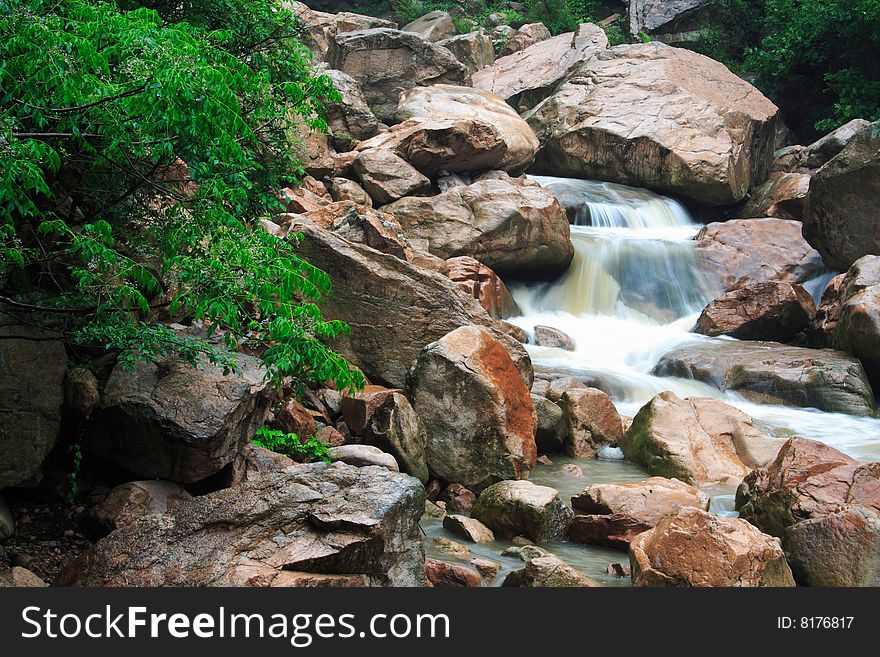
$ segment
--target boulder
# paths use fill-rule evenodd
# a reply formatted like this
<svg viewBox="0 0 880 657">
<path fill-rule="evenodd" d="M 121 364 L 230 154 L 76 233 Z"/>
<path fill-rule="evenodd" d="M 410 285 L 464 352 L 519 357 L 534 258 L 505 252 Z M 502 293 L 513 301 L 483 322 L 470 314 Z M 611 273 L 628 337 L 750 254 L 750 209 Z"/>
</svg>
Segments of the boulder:
<svg viewBox="0 0 880 657">
<path fill-rule="evenodd" d="M 546 398 L 558 404 L 559 404 L 563 395 L 568 391 L 573 390 L 583 390 L 590 387 L 583 382 L 570 376 L 564 375 L 560 376 L 556 376 L 549 381 L 549 385 L 545 393 Z"/>
<path fill-rule="evenodd" d="M 710 223 L 695 237 L 697 253 L 701 266 L 709 277 L 717 279 L 721 289 L 725 292 L 759 283 L 772 282 L 804 284 L 824 273 L 825 267 L 820 254 L 808 244 L 801 234 L 801 224 L 795 221 L 771 218 L 734 220 L 719 223 Z"/>
<path fill-rule="evenodd" d="M 433 254 L 445 259 L 469 255 L 489 267 L 500 276 L 539 277 L 551 278 L 565 271 L 573 257 L 574 251 L 570 238 L 570 227 L 564 211 L 550 193 L 540 187 L 519 179 L 508 178 L 480 181 L 465 187 L 457 187 L 439 195 L 427 198 L 405 198 L 385 208 L 401 225 L 409 238 L 416 244 L 420 242 Z"/>
<path fill-rule="evenodd" d="M 799 164 L 807 169 L 814 170 L 820 168 L 836 156 L 863 130 L 872 124 L 862 119 L 854 119 L 829 133 L 810 145 L 804 148 L 800 156 Z"/>
<path fill-rule="evenodd" d="M 348 151 L 358 142 L 375 136 L 380 130 L 379 121 L 372 112 L 358 83 L 349 75 L 341 71 L 330 69 L 322 72 L 331 78 L 334 86 L 341 95 L 341 101 L 337 103 L 325 103 L 327 114 L 326 118 L 336 149 L 340 151 Z"/>
<path fill-rule="evenodd" d="M 425 575 L 432 586 L 445 588 L 476 587 L 482 586 L 482 577 L 477 571 L 461 564 L 451 564 L 430 558 L 425 560 Z"/>
<path fill-rule="evenodd" d="M 391 215 L 365 206 L 358 206 L 349 200 L 332 204 L 323 209 L 325 218 L 333 218 L 332 231 L 350 242 L 359 243 L 409 262 L 414 258 L 411 248 L 400 226 Z M 311 212 L 293 219 L 312 220 L 314 216 Z"/>
<path fill-rule="evenodd" d="M 191 495 L 178 483 L 159 480 L 129 482 L 112 489 L 106 498 L 94 507 L 88 510 L 86 521 L 92 533 L 102 537 L 117 529 L 134 524 L 141 518 L 151 515 L 164 513 L 193 499 Z"/>
<path fill-rule="evenodd" d="M 561 349 L 574 352 L 575 344 L 572 338 L 560 330 L 549 326 L 536 325 L 534 328 L 535 340 L 535 344 L 538 346 Z"/>
<path fill-rule="evenodd" d="M 497 324 L 475 300 L 471 299 L 443 275 L 416 267 L 401 259 L 380 253 L 363 245 L 348 242 L 330 232 L 306 223 L 294 223 L 293 230 L 304 235 L 298 251 L 314 266 L 333 273 L 334 296 L 323 301 L 324 317 L 346 322 L 351 328 L 351 334 L 334 342 L 334 347 L 343 353 L 371 379 L 397 387 L 405 386 L 407 371 L 424 346 L 463 325 L 481 325 L 494 334 L 511 353 L 524 379 L 530 386 L 532 378 L 531 362 L 522 345 L 499 330 Z"/>
<path fill-rule="evenodd" d="M 457 31 L 452 19 L 446 11 L 433 11 L 406 25 L 401 28 L 402 31 L 417 33 L 425 39 L 431 42 L 437 42 L 455 35 Z"/>
<path fill-rule="evenodd" d="M 775 461 L 766 468 L 754 471 L 745 479 L 737 492 L 736 507 L 742 517 L 769 534 L 780 537 L 798 582 L 809 586 L 880 586 L 880 463 L 861 463 L 822 443 L 795 437 L 789 440 L 780 451 Z"/>
<path fill-rule="evenodd" d="M 865 256 L 854 263 L 841 283 L 840 306 L 833 335 L 833 345 L 847 351 L 858 357 L 874 380 L 880 380 L 880 256 Z"/>
<path fill-rule="evenodd" d="M 528 560 L 523 568 L 509 573 L 502 584 L 506 587 L 548 588 L 595 587 L 602 586 L 598 582 L 580 573 L 553 554 Z"/>
<path fill-rule="evenodd" d="M 101 403 L 91 417 L 83 445 L 85 449 L 145 478 L 160 478 L 182 483 L 194 483 L 214 474 L 231 462 L 264 422 L 273 391 L 259 359 L 236 353 L 237 371 L 225 376 L 221 368 L 208 364 L 193 367 L 173 357 L 157 363 L 140 363 L 134 369 L 114 368 L 106 385 Z"/>
<path fill-rule="evenodd" d="M 21 588 L 42 588 L 48 586 L 41 578 L 29 570 L 18 566 L 14 566 L 0 572 L 0 588 L 8 587 Z"/>
<path fill-rule="evenodd" d="M 426 40 L 417 34 L 386 28 L 378 28 L 338 34 L 330 44 L 327 58 L 332 68 L 345 72 L 358 82 L 371 109 L 380 120 L 387 121 L 393 117 L 400 93 L 416 86 L 428 86 L 434 84 L 470 84 L 470 75 L 465 66 L 459 62 L 451 52 Z"/>
<path fill-rule="evenodd" d="M 359 205 L 371 208 L 373 204 L 371 198 L 363 188 L 357 183 L 349 179 L 340 177 L 336 177 L 328 180 L 329 191 L 334 202 L 342 202 L 349 201 Z"/>
<path fill-rule="evenodd" d="M 877 199 L 880 194 L 880 121 L 861 128 L 849 141 L 845 148 L 817 171 L 811 180 L 808 207 L 804 216 L 803 235 L 822 255 L 829 267 L 838 271 L 845 271 L 864 255 L 880 255 L 880 218 L 877 211 Z"/>
<path fill-rule="evenodd" d="M 735 216 L 746 219 L 756 217 L 773 217 L 790 220 L 801 221 L 803 216 L 810 185 L 811 175 L 802 173 L 774 173 L 769 180 L 753 190 L 745 201 L 733 211 Z"/>
<path fill-rule="evenodd" d="M 527 481 L 501 481 L 484 490 L 480 495 L 472 513 L 474 517 L 498 534 L 506 538 L 525 536 L 539 543 L 549 542 L 564 537 L 567 533 L 573 514 L 570 508 L 564 503 L 555 489 L 537 485 Z"/>
<path fill-rule="evenodd" d="M 863 368 L 857 359 L 838 351 L 809 349 L 770 342 L 713 341 L 704 343 L 696 343 L 677 348 L 663 356 L 653 370 L 654 375 L 687 378 L 705 382 L 723 391 L 733 391 L 759 403 L 775 403 L 857 415 L 872 416 L 875 410 L 874 395 Z"/>
<path fill-rule="evenodd" d="M 502 98 L 520 113 L 527 111 L 551 95 L 560 83 L 586 61 L 609 46 L 604 30 L 590 23 L 580 25 L 578 31 L 539 41 L 518 52 L 497 59 L 494 64 L 474 74 L 473 87 L 490 92 Z"/>
<path fill-rule="evenodd" d="M 726 335 L 744 340 L 767 340 L 779 342 L 788 342 L 809 326 L 816 314 L 815 304 L 809 293 L 800 284 L 769 282 L 751 285 L 729 292 L 709 303 L 697 321 L 695 332 L 710 336 Z"/>
<path fill-rule="evenodd" d="M 716 400 L 705 398 L 693 398 L 681 399 L 671 392 L 664 392 L 656 396 L 638 412 L 630 428 L 619 443 L 627 458 L 644 466 L 651 474 L 674 478 L 698 486 L 725 484 L 735 486 L 754 468 L 763 466 L 772 461 L 785 440 L 768 437 L 752 425 L 752 419 L 733 407 Z"/>
<path fill-rule="evenodd" d="M 84 368 L 74 368 L 67 371 L 64 383 L 64 403 L 65 409 L 71 412 L 78 418 L 87 418 L 97 406 L 100 400 L 100 393 L 98 381 L 92 372 Z"/>
<path fill-rule="evenodd" d="M 557 176 L 607 180 L 681 196 L 709 205 L 730 205 L 743 199 L 751 187 L 761 184 L 768 176 L 773 155 L 778 109 L 756 89 L 729 71 L 724 65 L 697 53 L 656 42 L 617 46 L 590 59 L 550 97 L 526 116 L 542 144 L 532 172 Z"/>
<path fill-rule="evenodd" d="M 574 388 L 563 393 L 558 403 L 563 413 L 563 422 L 566 428 L 566 437 L 564 442 L 563 451 L 570 456 L 581 458 L 591 458 L 602 445 L 618 443 L 623 435 L 622 421 L 613 403 L 606 393 L 595 388 Z"/>
<path fill-rule="evenodd" d="M 42 463 L 54 446 L 60 429 L 67 359 L 63 342 L 23 324 L 8 323 L 7 314 L 0 314 L 0 489 L 40 482 Z"/>
<path fill-rule="evenodd" d="M 520 27 L 507 43 L 500 55 L 507 56 L 524 50 L 537 43 L 550 39 L 552 35 L 549 29 L 542 22 L 526 24 Z"/>
<path fill-rule="evenodd" d="M 532 401 L 536 411 L 537 423 L 535 438 L 538 453 L 552 453 L 561 452 L 568 433 L 568 426 L 564 419 L 564 413 L 560 407 L 543 396 L 532 394 Z"/>
<path fill-rule="evenodd" d="M 834 342 L 834 334 L 839 321 L 842 303 L 843 285 L 846 278 L 846 274 L 839 274 L 829 281 L 823 293 L 814 319 L 808 331 L 808 339 L 810 346 L 821 348 L 831 347 Z"/>
<path fill-rule="evenodd" d="M 632 540 L 641 533 L 653 528 L 654 525 L 643 520 L 622 514 L 613 515 L 575 515 L 569 530 L 569 539 L 575 543 L 618 550 L 627 551 Z"/>
<path fill-rule="evenodd" d="M 636 536 L 630 544 L 630 559 L 633 586 L 664 587 L 787 587 L 796 586 L 778 539 L 766 535 L 747 522 L 738 518 L 722 518 L 696 508 L 684 508 L 661 520 L 656 527 Z"/>
<path fill-rule="evenodd" d="M 646 34 L 667 43 L 698 43 L 708 29 L 726 29 L 731 19 L 727 0 L 674 0 L 670 1 L 642 0 L 628 0 L 629 33 L 633 37 L 637 37 L 641 34 Z"/>
<path fill-rule="evenodd" d="M 610 483 L 593 484 L 585 488 L 583 492 L 571 499 L 574 510 L 591 515 L 622 515 L 634 518 L 654 526 L 664 517 L 674 513 L 684 507 L 691 507 L 707 510 L 709 505 L 709 497 L 696 487 L 679 480 L 660 477 L 652 477 L 642 482 Z"/>
<path fill-rule="evenodd" d="M 415 119 L 429 125 L 438 120 L 460 121 L 464 120 L 489 126 L 500 138 L 503 146 L 497 159 L 488 160 L 478 152 L 470 156 L 455 143 L 450 144 L 457 148 L 448 156 L 438 158 L 436 153 L 431 153 L 430 162 L 422 166 L 416 164 L 417 168 L 429 174 L 440 169 L 453 173 L 458 172 L 493 170 L 504 170 L 515 176 L 522 173 L 531 165 L 539 146 L 538 141 L 529 125 L 502 99 L 492 93 L 471 88 L 446 85 L 436 85 L 429 87 L 417 87 L 401 94 L 395 118 L 404 122 Z M 431 134 L 416 132 L 416 136 L 407 138 L 395 135 L 393 142 L 398 150 L 403 149 L 407 151 L 407 159 L 415 164 L 415 157 L 422 161 L 429 158 L 421 152 L 427 145 L 415 143 L 419 141 L 431 142 Z"/>
<path fill-rule="evenodd" d="M 364 189 L 377 204 L 384 205 L 413 194 L 424 193 L 430 191 L 430 180 L 424 176 L 407 162 L 389 150 L 376 148 L 361 151 L 353 165 L 355 173 Z"/>
<path fill-rule="evenodd" d="M 274 474 L 285 468 L 296 464 L 291 458 L 249 442 L 241 451 L 229 467 L 229 475 L 225 482 L 230 487 L 237 486 L 245 482 L 252 481 L 263 476 Z M 324 439 L 319 431 L 318 438 Z"/>
<path fill-rule="evenodd" d="M 372 445 L 350 444 L 329 448 L 328 453 L 331 462 L 342 462 L 357 467 L 379 466 L 394 472 L 400 472 L 396 459 L 391 455 Z"/>
<path fill-rule="evenodd" d="M 440 41 L 438 45 L 448 49 L 468 70 L 472 74 L 495 63 L 496 57 L 492 39 L 485 29 L 456 36 Z"/>
<path fill-rule="evenodd" d="M 427 429 L 426 456 L 430 472 L 442 480 L 459 483 L 474 490 L 480 490 L 499 480 L 526 478 L 536 459 L 535 433 L 536 419 L 529 392 L 504 346 L 483 328 L 465 326 L 455 330 L 428 346 L 419 354 L 409 374 L 409 389 L 414 409 Z"/>
<path fill-rule="evenodd" d="M 345 464 L 300 464 L 233 488 L 199 497 L 164 514 L 148 516 L 135 524 L 119 529 L 97 543 L 60 574 L 56 585 L 93 587 L 120 586 L 148 587 L 163 586 L 236 586 L 279 587 L 315 584 L 314 576 L 348 576 L 345 582 L 377 586 L 425 586 L 424 559 L 418 522 L 424 508 L 424 488 L 416 479 L 377 467 L 355 468 Z M 323 578 L 325 584 L 333 583 L 334 577 Z"/>
<path fill-rule="evenodd" d="M 446 515 L 443 520 L 443 527 L 453 533 L 473 543 L 489 543 L 495 540 L 493 532 L 478 520 L 466 516 L 453 514 L 451 515 Z"/>
<path fill-rule="evenodd" d="M 487 559 L 475 558 L 470 561 L 471 565 L 479 572 L 486 582 L 492 582 L 496 577 L 501 568 L 501 564 Z"/>
<path fill-rule="evenodd" d="M 282 402 L 271 423 L 272 428 L 279 430 L 285 433 L 293 433 L 302 438 L 307 438 L 315 435 L 317 431 L 316 421 L 309 410 L 294 397 L 289 397 Z"/>
<path fill-rule="evenodd" d="M 366 16 L 345 11 L 330 13 L 325 11 L 315 10 L 321 7 L 313 2 L 314 7 L 310 8 L 301 2 L 286 2 L 290 9 L 302 20 L 306 27 L 307 33 L 303 42 L 307 45 L 318 61 L 326 60 L 330 46 L 337 34 L 374 28 L 384 28 L 397 29 L 396 23 L 376 17 Z"/>
<path fill-rule="evenodd" d="M 449 279 L 458 285 L 461 290 L 478 301 L 486 310 L 490 316 L 496 319 L 501 319 L 521 314 L 519 307 L 502 280 L 488 267 L 467 255 L 445 260 L 444 272 Z"/>
</svg>

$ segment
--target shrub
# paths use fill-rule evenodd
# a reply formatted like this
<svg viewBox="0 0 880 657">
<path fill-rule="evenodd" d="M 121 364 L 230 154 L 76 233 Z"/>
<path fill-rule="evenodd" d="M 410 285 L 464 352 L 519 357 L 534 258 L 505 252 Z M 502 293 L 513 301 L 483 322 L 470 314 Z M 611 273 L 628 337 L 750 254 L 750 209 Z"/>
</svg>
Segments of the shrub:
<svg viewBox="0 0 880 657">
<path fill-rule="evenodd" d="M 258 446 L 289 457 L 298 461 L 311 461 L 320 460 L 330 463 L 328 444 L 313 436 L 306 438 L 304 443 L 295 433 L 288 433 L 263 427 L 259 429 L 253 443 Z"/>
</svg>

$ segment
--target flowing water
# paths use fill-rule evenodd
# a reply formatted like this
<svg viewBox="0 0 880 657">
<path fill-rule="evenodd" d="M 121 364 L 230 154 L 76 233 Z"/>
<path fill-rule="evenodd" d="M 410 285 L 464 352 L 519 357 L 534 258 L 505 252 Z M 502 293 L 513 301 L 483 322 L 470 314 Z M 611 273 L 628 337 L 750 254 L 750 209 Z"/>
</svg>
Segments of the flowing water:
<svg viewBox="0 0 880 657">
<path fill-rule="evenodd" d="M 569 271 L 558 282 L 510 288 L 524 315 L 508 320 L 531 333 L 537 324 L 556 327 L 575 339 L 575 351 L 528 346 L 536 371 L 570 374 L 584 380 L 600 381 L 623 415 L 632 416 L 657 393 L 669 390 L 681 397 L 702 396 L 720 399 L 746 412 L 768 434 L 779 436 L 799 435 L 826 443 L 861 460 L 880 460 L 880 420 L 783 406 L 757 404 L 697 381 L 653 376 L 650 372 L 665 352 L 691 342 L 717 340 L 691 333 L 699 313 L 721 290 L 700 267 L 692 238 L 701 228 L 678 201 L 643 190 L 602 182 L 539 177 L 533 179 L 552 192 L 566 209 L 571 222 L 575 256 Z M 581 460 L 552 456 L 553 464 L 534 467 L 530 480 L 558 489 L 566 502 L 590 483 L 637 481 L 649 476 L 637 466 L 620 460 Z M 628 585 L 630 581 L 605 575 L 608 563 L 628 561 L 625 553 L 564 543 L 544 546 L 582 572 L 609 585 Z M 498 556 L 509 543 L 468 546 L 472 554 L 502 563 L 498 584 L 510 569 L 523 566 L 518 559 Z M 428 555 L 443 559 L 444 553 L 432 539 L 442 536 L 455 540 L 437 521 L 424 524 Z M 732 490 L 712 490 L 712 510 L 723 515 L 734 515 Z M 817 298 L 831 276 L 830 272 L 804 286 Z M 560 469 L 565 464 L 577 464 L 585 473 L 580 478 Z"/>
</svg>

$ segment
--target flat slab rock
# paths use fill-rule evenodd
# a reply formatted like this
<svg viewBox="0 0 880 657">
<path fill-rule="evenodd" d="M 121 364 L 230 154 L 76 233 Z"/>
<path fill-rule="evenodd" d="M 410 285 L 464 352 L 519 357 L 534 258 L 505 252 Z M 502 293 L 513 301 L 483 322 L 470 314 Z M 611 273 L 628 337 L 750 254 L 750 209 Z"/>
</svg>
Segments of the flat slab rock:
<svg viewBox="0 0 880 657">
<path fill-rule="evenodd" d="M 424 509 L 425 491 L 417 479 L 377 467 L 356 468 L 348 465 L 319 463 L 293 466 L 236 487 L 195 499 L 164 514 L 149 517 L 104 537 L 63 572 L 54 584 L 65 586 L 230 586 L 275 587 L 314 585 L 424 586 L 426 582 L 418 521 Z"/>
<path fill-rule="evenodd" d="M 874 395 L 863 368 L 857 359 L 838 351 L 809 349 L 784 345 L 778 343 L 753 341 L 749 342 L 719 341 L 692 344 L 674 350 L 664 355 L 652 371 L 655 375 L 689 378 L 705 382 L 723 391 L 735 391 L 752 400 L 762 403 L 776 403 L 863 416 L 873 416 L 875 412 Z"/>
</svg>

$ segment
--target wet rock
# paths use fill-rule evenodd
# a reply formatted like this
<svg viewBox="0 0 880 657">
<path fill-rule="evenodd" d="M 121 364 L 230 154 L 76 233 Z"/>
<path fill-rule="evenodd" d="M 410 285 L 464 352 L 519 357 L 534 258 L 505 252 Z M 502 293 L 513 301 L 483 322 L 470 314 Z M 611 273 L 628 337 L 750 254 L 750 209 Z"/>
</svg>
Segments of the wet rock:
<svg viewBox="0 0 880 657">
<path fill-rule="evenodd" d="M 488 267 L 476 260 L 467 256 L 462 256 L 445 260 L 444 272 L 449 279 L 454 282 L 466 293 L 478 301 L 494 319 L 501 319 L 520 314 L 519 307 L 502 280 Z"/>
<path fill-rule="evenodd" d="M 492 170 L 503 170 L 514 176 L 524 172 L 532 162 L 539 146 L 538 141 L 531 128 L 504 100 L 493 94 L 468 87 L 459 87 L 447 85 L 436 85 L 429 87 L 417 87 L 401 94 L 395 117 L 401 121 L 466 120 L 487 125 L 500 137 L 503 147 L 498 159 L 486 159 L 479 153 L 468 155 L 459 144 L 453 144 L 454 148 L 448 157 L 440 153 L 424 154 L 417 150 L 415 141 L 401 141 L 401 137 L 394 137 L 392 141 L 400 154 L 428 175 L 441 169 L 451 173 Z M 418 144 L 418 150 L 425 148 L 425 144 Z"/>
<path fill-rule="evenodd" d="M 424 489 L 416 479 L 380 468 L 354 468 L 345 464 L 317 464 L 295 465 L 284 471 L 229 489 L 194 499 L 163 514 L 150 516 L 116 531 L 93 546 L 59 576 L 56 584 L 64 586 L 294 586 L 303 572 L 331 575 L 361 576 L 362 582 L 375 586 L 422 586 L 426 583 L 418 520 L 424 509 Z"/>
<path fill-rule="evenodd" d="M 0 572 L 0 588 L 8 587 L 23 588 L 42 588 L 48 586 L 41 578 L 29 570 L 18 566 L 14 566 Z"/>
<path fill-rule="evenodd" d="M 356 467 L 362 467 L 377 466 L 385 468 L 393 472 L 399 472 L 399 467 L 395 457 L 371 445 L 364 445 L 352 444 L 329 448 L 328 453 L 329 457 L 332 462 L 340 461 Z"/>
<path fill-rule="evenodd" d="M 532 559 L 544 557 L 550 555 L 547 551 L 537 546 L 530 542 L 519 545 L 515 543 L 522 542 L 515 539 L 529 540 L 522 537 L 515 537 L 514 541 L 515 545 L 502 551 L 502 556 L 516 557 L 526 562 Z"/>
<path fill-rule="evenodd" d="M 792 438 L 786 443 L 773 463 L 750 474 L 737 491 L 736 507 L 742 517 L 769 534 L 780 537 L 798 582 L 809 586 L 878 586 L 880 580 L 880 464 L 859 462 L 825 444 L 800 438 Z"/>
<path fill-rule="evenodd" d="M 371 109 L 380 120 L 390 120 L 393 116 L 400 93 L 416 86 L 426 86 L 434 84 L 470 84 L 470 73 L 449 51 L 430 42 L 416 34 L 385 28 L 377 28 L 337 35 L 330 44 L 327 58 L 332 68 L 345 72 L 358 82 Z"/>
<path fill-rule="evenodd" d="M 803 231 L 805 237 L 822 255 L 828 265 L 838 271 L 845 271 L 864 255 L 880 255 L 880 231 L 878 227 L 876 199 L 880 193 L 880 123 L 874 123 L 864 127 L 855 134 L 845 148 L 817 171 L 811 181 L 808 207 L 804 217 Z"/>
<path fill-rule="evenodd" d="M 703 381 L 723 391 L 734 391 L 756 402 L 785 404 L 828 411 L 870 416 L 874 414 L 874 396 L 862 366 L 859 361 L 840 351 L 807 349 L 770 342 L 744 342 L 724 341 L 689 345 L 675 349 L 662 357 L 653 371 L 657 376 L 675 376 Z"/>
<path fill-rule="evenodd" d="M 306 223 L 295 223 L 293 229 L 305 236 L 298 250 L 312 265 L 334 273 L 334 296 L 323 303 L 324 317 L 347 322 L 352 333 L 334 341 L 334 348 L 343 353 L 372 380 L 382 381 L 392 386 L 403 387 L 406 381 L 406 373 L 425 345 L 461 326 L 470 324 L 484 326 L 500 340 L 512 356 L 523 378 L 530 386 L 532 379 L 531 361 L 522 345 L 499 331 L 496 323 L 476 301 L 461 294 L 457 286 L 441 274 L 421 269 L 395 257 L 379 253 L 365 246 L 348 242 L 333 234 Z"/>
<path fill-rule="evenodd" d="M 437 520 L 442 520 L 446 515 L 446 511 L 442 508 L 430 500 L 426 500 L 425 505 L 425 511 L 423 515 L 423 519 L 425 518 Z"/>
<path fill-rule="evenodd" d="M 590 389 L 588 385 L 579 380 L 569 376 L 559 376 L 554 378 L 549 382 L 549 386 L 546 391 L 545 395 L 550 401 L 559 404 L 563 395 L 569 391 Z"/>
<path fill-rule="evenodd" d="M 67 371 L 64 383 L 64 404 L 66 409 L 73 412 L 78 418 L 86 418 L 94 411 L 100 400 L 100 393 L 97 379 L 91 371 L 83 368 L 75 368 Z"/>
<path fill-rule="evenodd" d="M 426 347 L 415 362 L 409 376 L 409 389 L 414 409 L 425 425 L 427 434 L 426 453 L 429 470 L 440 479 L 457 482 L 474 490 L 480 490 L 498 480 L 526 478 L 536 459 L 535 435 L 536 419 L 529 392 L 505 348 L 485 330 L 475 327 L 461 327 Z"/>
<path fill-rule="evenodd" d="M 502 564 L 486 559 L 472 559 L 470 562 L 473 567 L 479 572 L 486 582 L 491 582 L 496 578 Z"/>
<path fill-rule="evenodd" d="M 846 276 L 845 274 L 839 274 L 830 280 L 823 293 L 816 315 L 807 333 L 810 347 L 823 348 L 831 347 L 834 342 L 834 334 L 840 318 L 843 290 L 843 286 Z"/>
<path fill-rule="evenodd" d="M 510 587 L 545 588 L 554 587 L 559 588 L 582 587 L 597 587 L 601 586 L 598 582 L 580 573 L 557 557 L 552 555 L 529 560 L 522 569 L 511 572 L 505 579 L 503 586 Z"/>
<path fill-rule="evenodd" d="M 565 536 L 573 514 L 560 498 L 558 492 L 551 488 L 537 485 L 527 481 L 503 481 L 489 487 L 481 493 L 471 514 L 499 535 L 509 538 L 522 534 L 539 543 L 551 541 Z"/>
<path fill-rule="evenodd" d="M 463 587 L 482 587 L 482 578 L 479 573 L 463 565 L 451 564 L 430 558 L 425 560 L 425 572 L 428 580 L 434 587 L 450 587 L 454 588 Z"/>
<path fill-rule="evenodd" d="M 765 465 L 774 459 L 785 440 L 768 437 L 752 425 L 752 419 L 735 408 L 716 400 L 705 398 L 693 398 L 681 399 L 671 392 L 664 392 L 654 397 L 636 416 L 631 427 L 619 443 L 626 457 L 642 465 L 652 474 L 674 478 L 699 486 L 722 484 L 737 484 L 754 468 Z"/>
<path fill-rule="evenodd" d="M 55 444 L 60 427 L 67 359 L 63 343 L 26 325 L 11 323 L 5 314 L 0 314 L 0 426 L 0 489 L 37 482 L 41 479 L 41 465 Z"/>
<path fill-rule="evenodd" d="M 457 187 L 433 197 L 423 198 L 405 198 L 385 208 L 400 224 L 411 241 L 425 245 L 426 250 L 444 259 L 460 256 L 469 256 L 488 266 L 499 276 L 552 277 L 564 271 L 572 260 L 574 252 L 570 239 L 570 227 L 565 212 L 549 192 L 523 179 L 507 179 L 485 180 L 463 187 Z"/>
<path fill-rule="evenodd" d="M 552 327 L 538 325 L 534 327 L 535 339 L 535 344 L 538 346 L 561 349 L 574 352 L 575 344 L 572 338 L 563 332 Z"/>
<path fill-rule="evenodd" d="M 417 33 L 430 42 L 434 42 L 441 41 L 456 34 L 457 31 L 451 17 L 447 12 L 438 10 L 429 13 L 414 21 L 409 23 L 401 28 L 402 31 Z"/>
<path fill-rule="evenodd" d="M 570 79 L 526 117 L 542 144 L 532 171 L 548 175 L 608 180 L 682 196 L 710 205 L 729 205 L 743 199 L 751 186 L 762 183 L 768 176 L 773 155 L 778 109 L 756 89 L 729 71 L 724 65 L 696 53 L 654 42 L 617 46 L 586 61 Z M 739 100 L 731 105 L 731 96 Z"/>
<path fill-rule="evenodd" d="M 472 74 L 494 63 L 496 57 L 492 39 L 485 29 L 457 36 L 438 42 L 439 45 L 449 50 L 468 70 Z"/>
<path fill-rule="evenodd" d="M 141 518 L 155 514 L 161 514 L 192 500 L 192 496 L 178 483 L 159 480 L 130 482 L 114 488 L 102 502 L 88 511 L 86 521 L 94 534 L 104 536 L 117 529 L 134 524 Z"/>
<path fill-rule="evenodd" d="M 478 520 L 464 516 L 452 514 L 454 515 L 447 515 L 443 520 L 443 527 L 453 533 L 473 543 L 489 543 L 495 541 L 495 536 L 491 530 Z"/>
<path fill-rule="evenodd" d="M 520 27 L 507 43 L 501 54 L 504 57 L 526 49 L 537 43 L 550 39 L 552 35 L 550 31 L 544 24 L 539 22 L 526 24 Z"/>
<path fill-rule="evenodd" d="M 654 527 L 652 524 L 631 516 L 620 514 L 613 515 L 575 515 L 569 530 L 569 539 L 576 543 L 627 551 L 631 542 L 637 535 Z"/>
<path fill-rule="evenodd" d="M 568 432 L 567 425 L 564 421 L 564 415 L 562 409 L 557 405 L 544 397 L 532 394 L 532 401 L 536 410 L 537 426 L 535 437 L 536 446 L 539 453 L 549 452 L 554 453 L 561 452 Z"/>
<path fill-rule="evenodd" d="M 563 34 L 552 38 L 540 41 L 518 52 L 497 59 L 494 64 L 474 74 L 473 86 L 501 97 L 520 113 L 532 108 L 552 94 L 559 84 L 587 60 L 608 47 L 608 40 L 601 28 L 591 24 L 582 24 L 576 32 Z"/>
<path fill-rule="evenodd" d="M 629 564 L 615 563 L 610 563 L 607 568 L 606 571 L 609 575 L 622 578 L 631 576 L 631 570 Z"/>
<path fill-rule="evenodd" d="M 355 172 L 363 187 L 377 204 L 384 205 L 409 195 L 427 192 L 430 188 L 430 181 L 407 162 L 387 149 L 376 148 L 361 151 L 353 166 Z"/>
<path fill-rule="evenodd" d="M 141 477 L 166 479 L 183 483 L 194 483 L 214 474 L 230 463 L 263 423 L 267 413 L 272 389 L 257 358 L 236 353 L 237 371 L 226 376 L 220 368 L 207 364 L 194 367 L 173 358 L 157 363 L 141 363 L 131 371 L 115 366 L 106 385 L 101 403 L 92 415 L 83 447 Z"/>
<path fill-rule="evenodd" d="M 459 557 L 467 558 L 470 553 L 470 549 L 467 547 L 444 537 L 436 537 L 432 540 L 438 547 L 440 549 L 447 553 Z"/>
<path fill-rule="evenodd" d="M 795 585 L 793 577 L 778 539 L 764 534 L 747 522 L 738 518 L 721 518 L 707 512 L 692 508 L 683 508 L 678 512 L 661 520 L 656 527 L 635 537 L 630 545 L 630 559 L 633 585 L 654 587 L 677 586 L 706 587 L 786 587 Z"/>
<path fill-rule="evenodd" d="M 461 513 L 470 514 L 473 507 L 478 497 L 471 491 L 460 484 L 452 483 L 447 486 L 441 494 L 440 499 L 445 502 L 448 510 L 453 513 Z"/>
<path fill-rule="evenodd" d="M 802 236 L 800 222 L 780 219 L 765 218 L 736 220 L 709 224 L 695 237 L 697 251 L 702 267 L 709 276 L 717 279 L 725 292 L 755 284 L 772 282 L 804 284 L 823 273 L 825 269 L 821 256 Z"/>
<path fill-rule="evenodd" d="M 699 489 L 676 479 L 669 479 L 662 477 L 653 477 L 641 482 L 615 483 L 604 483 L 587 486 L 582 493 L 573 497 L 571 501 L 574 509 L 585 514 L 614 515 L 623 515 L 635 518 L 651 525 L 655 525 L 664 517 L 674 513 L 684 507 L 694 507 L 707 511 L 710 499 Z"/>
<path fill-rule="evenodd" d="M 727 335 L 745 340 L 764 340 L 787 342 L 810 325 L 816 313 L 814 301 L 808 292 L 799 284 L 767 282 L 748 286 L 727 293 L 711 302 L 703 311 L 696 325 L 695 332 L 711 336 Z"/>
<path fill-rule="evenodd" d="M 623 435 L 622 421 L 612 401 L 604 392 L 595 388 L 573 388 L 565 391 L 560 398 L 559 406 L 563 412 L 563 422 L 566 427 L 566 438 L 563 448 L 566 454 L 578 458 L 588 458 L 594 456 L 597 449 L 603 445 L 611 443 L 617 444 Z"/>
</svg>

